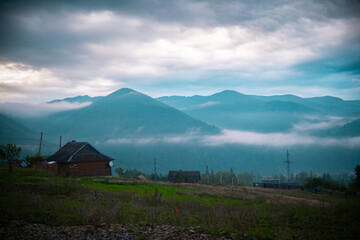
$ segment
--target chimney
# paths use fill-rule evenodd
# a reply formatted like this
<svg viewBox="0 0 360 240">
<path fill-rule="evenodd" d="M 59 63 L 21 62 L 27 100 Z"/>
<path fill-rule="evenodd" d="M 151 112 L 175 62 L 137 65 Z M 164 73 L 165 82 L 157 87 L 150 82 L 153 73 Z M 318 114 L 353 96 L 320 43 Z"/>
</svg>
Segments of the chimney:
<svg viewBox="0 0 360 240">
<path fill-rule="evenodd" d="M 77 140 L 72 140 L 72 143 L 75 143 L 76 141 Z"/>
</svg>

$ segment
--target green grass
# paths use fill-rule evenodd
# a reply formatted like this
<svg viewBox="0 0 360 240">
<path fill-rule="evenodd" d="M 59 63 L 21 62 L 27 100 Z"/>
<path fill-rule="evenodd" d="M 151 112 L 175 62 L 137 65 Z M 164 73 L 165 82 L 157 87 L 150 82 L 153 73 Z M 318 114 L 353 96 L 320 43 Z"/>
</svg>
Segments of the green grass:
<svg viewBox="0 0 360 240">
<path fill-rule="evenodd" d="M 194 189 L 153 184 L 136 183 L 120 184 L 111 184 L 105 178 L 103 182 L 94 182 L 92 178 L 66 178 L 50 174 L 46 172 L 26 169 L 15 169 L 13 174 L 9 174 L 6 169 L 0 167 L 0 185 L 1 189 L 0 204 L 0 220 L 2 224 L 14 220 L 21 220 L 33 223 L 43 223 L 51 225 L 78 225 L 89 224 L 98 225 L 104 223 L 123 223 L 143 225 L 148 224 L 163 224 L 174 225 L 186 228 L 198 226 L 201 231 L 219 236 L 256 237 L 260 239 L 352 239 L 359 235 L 360 212 L 359 203 L 355 201 L 338 199 L 329 197 L 322 200 L 317 196 L 299 192 L 282 191 L 280 196 L 274 196 L 263 194 L 228 192 L 210 192 L 200 189 Z M 296 202 L 282 202 L 282 195 L 302 197 L 305 199 L 317 201 L 317 205 L 312 205 L 302 201 Z"/>
<path fill-rule="evenodd" d="M 117 193 L 123 192 L 134 193 L 138 195 L 141 195 L 154 194 L 156 189 L 163 197 L 169 197 L 181 192 L 185 193 L 194 192 L 194 190 L 165 186 L 161 185 L 147 184 L 112 184 L 99 182 L 95 182 L 90 179 L 83 179 L 81 182 L 82 185 L 90 188 L 95 189 L 112 192 L 119 192 Z"/>
</svg>

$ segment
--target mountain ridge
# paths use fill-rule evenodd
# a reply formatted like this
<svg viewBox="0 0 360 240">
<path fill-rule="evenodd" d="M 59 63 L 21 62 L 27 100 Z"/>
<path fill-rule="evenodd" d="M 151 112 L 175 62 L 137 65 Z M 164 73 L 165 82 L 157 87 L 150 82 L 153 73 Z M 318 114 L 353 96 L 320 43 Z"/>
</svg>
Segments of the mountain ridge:
<svg viewBox="0 0 360 240">
<path fill-rule="evenodd" d="M 223 128 L 252 131 L 266 132 L 289 131 L 295 125 L 301 121 L 308 115 L 314 116 L 319 119 L 329 116 L 353 117 L 360 116 L 360 101 L 348 101 L 335 97 L 330 96 L 307 98 L 303 98 L 292 94 L 268 96 L 247 95 L 231 90 L 225 90 L 218 93 L 206 96 L 202 96 L 196 95 L 191 97 L 173 96 L 159 97 L 158 100 L 183 111 L 193 117 L 207 122 Z"/>
<path fill-rule="evenodd" d="M 82 108 L 60 112 L 44 117 L 36 119 L 30 124 L 32 128 L 50 133 L 50 134 L 57 135 L 69 136 L 69 138 L 86 138 L 99 139 L 123 137 L 129 135 L 163 134 L 184 133 L 196 129 L 201 132 L 215 133 L 220 131 L 217 127 L 209 125 L 199 120 L 195 119 L 176 109 L 137 91 L 125 88 L 127 89 L 120 89 L 110 94 L 95 101 L 90 105 Z"/>
</svg>

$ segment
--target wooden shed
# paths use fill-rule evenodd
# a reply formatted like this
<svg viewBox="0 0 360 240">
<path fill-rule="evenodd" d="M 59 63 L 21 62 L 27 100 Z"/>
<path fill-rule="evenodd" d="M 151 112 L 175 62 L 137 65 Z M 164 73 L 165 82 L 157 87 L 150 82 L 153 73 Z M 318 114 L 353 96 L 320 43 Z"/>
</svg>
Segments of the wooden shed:
<svg viewBox="0 0 360 240">
<path fill-rule="evenodd" d="M 61 175 L 78 176 L 111 176 L 111 163 L 110 163 L 113 159 L 101 153 L 88 143 L 86 142 L 77 142 L 73 140 L 73 141 L 66 144 L 55 153 L 47 158 L 46 159 L 48 166 L 48 171 Z"/>
<path fill-rule="evenodd" d="M 181 171 L 169 171 L 168 177 L 168 181 L 173 182 L 187 182 L 191 183 L 198 182 L 200 179 L 200 171 L 183 171 L 179 170 Z"/>
</svg>

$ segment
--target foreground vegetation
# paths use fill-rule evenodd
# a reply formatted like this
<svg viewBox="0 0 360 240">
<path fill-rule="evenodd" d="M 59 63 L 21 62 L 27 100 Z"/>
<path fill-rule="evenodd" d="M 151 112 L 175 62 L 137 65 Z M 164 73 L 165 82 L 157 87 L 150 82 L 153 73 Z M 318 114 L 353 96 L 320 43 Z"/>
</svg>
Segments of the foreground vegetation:
<svg viewBox="0 0 360 240">
<path fill-rule="evenodd" d="M 141 225 L 152 224 L 164 224 L 180 226 L 184 228 L 196 227 L 200 231 L 218 236 L 255 238 L 266 239 L 355 239 L 360 233 L 359 225 L 360 219 L 360 205 L 358 201 L 346 199 L 339 199 L 329 196 L 322 196 L 295 190 L 291 191 L 284 190 L 262 189 L 247 187 L 213 187 L 204 185 L 180 184 L 173 186 L 164 183 L 160 184 L 133 182 L 125 182 L 118 179 L 96 179 L 101 181 L 95 181 L 91 178 L 65 178 L 40 171 L 25 169 L 15 169 L 11 175 L 6 168 L 0 168 L 0 185 L 2 193 L 0 197 L 0 215 L 1 225 L 13 220 L 20 220 L 33 223 L 44 223 L 50 225 L 82 225 L 86 224 L 99 225 L 105 223 L 125 223 Z"/>
</svg>

